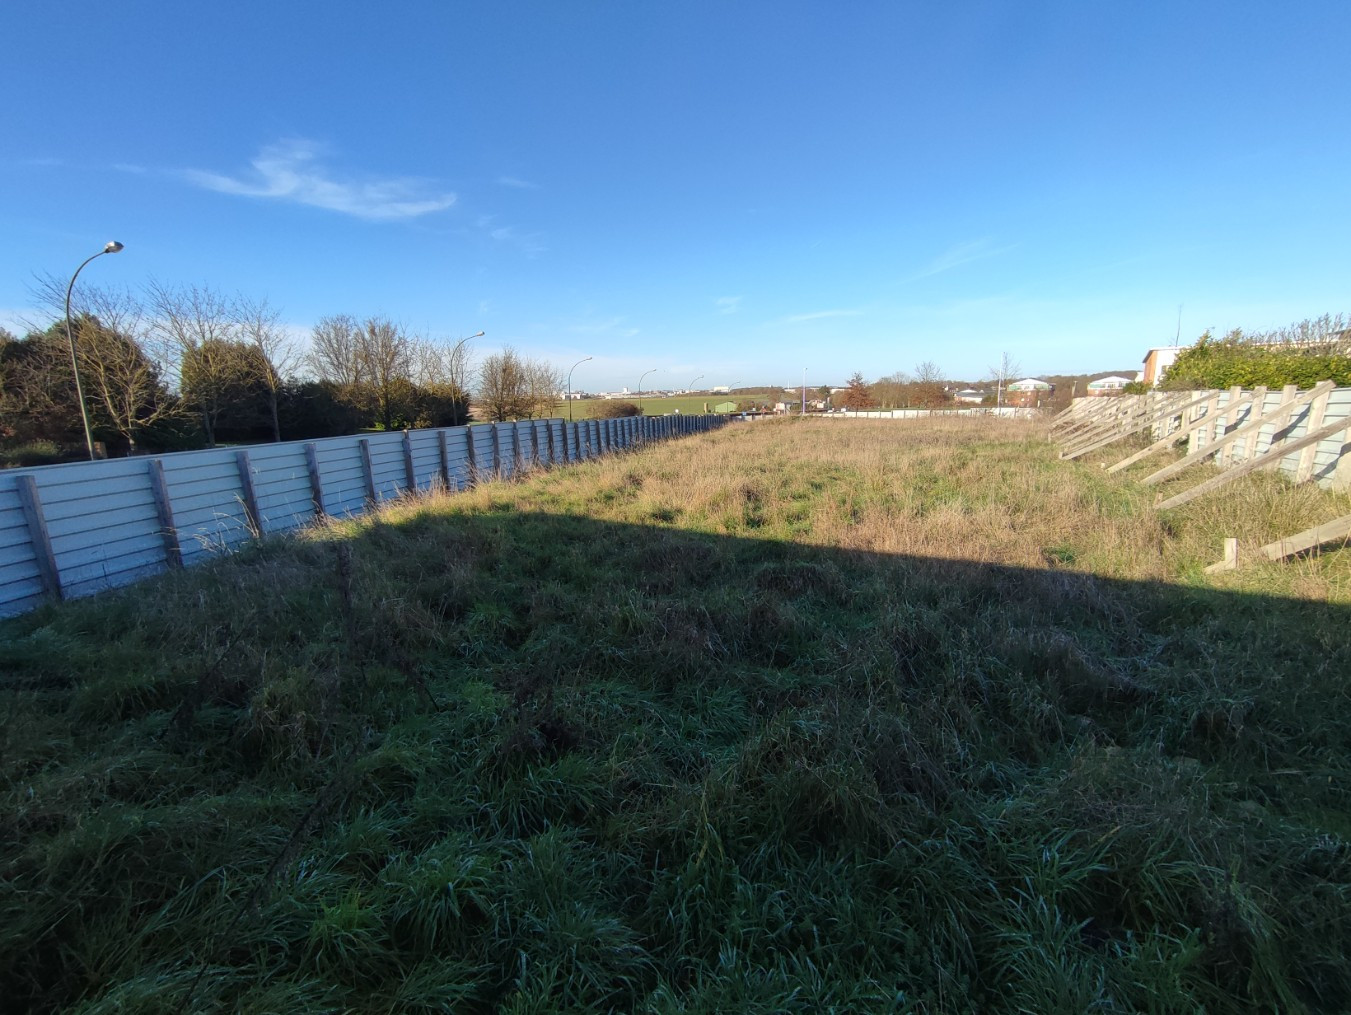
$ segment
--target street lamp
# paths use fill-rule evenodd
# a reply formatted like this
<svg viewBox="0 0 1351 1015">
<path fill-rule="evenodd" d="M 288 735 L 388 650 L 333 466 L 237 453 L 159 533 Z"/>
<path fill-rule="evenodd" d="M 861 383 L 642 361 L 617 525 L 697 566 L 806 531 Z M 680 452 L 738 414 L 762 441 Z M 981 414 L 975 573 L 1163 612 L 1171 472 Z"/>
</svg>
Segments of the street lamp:
<svg viewBox="0 0 1351 1015">
<path fill-rule="evenodd" d="M 654 372 L 659 368 L 653 368 L 641 374 L 638 391 L 639 407 L 641 414 L 642 406 L 642 401 L 643 381 L 648 374 Z"/>
<path fill-rule="evenodd" d="M 703 379 L 704 375 L 700 375 L 690 382 L 689 388 L 688 390 L 692 393 L 694 389 L 694 385 L 698 380 Z"/>
<path fill-rule="evenodd" d="M 91 261 L 104 254 L 121 252 L 125 246 L 119 241 L 109 241 L 102 250 L 86 259 L 76 270 L 67 289 L 65 304 L 65 324 L 72 362 L 72 366 L 90 461 L 95 459 L 92 433 L 82 388 L 75 343 L 71 325 L 70 306 L 73 287 L 79 274 Z"/>
<path fill-rule="evenodd" d="M 567 395 L 569 414 L 569 422 L 573 419 L 572 411 L 571 386 L 571 380 L 572 372 L 582 363 L 592 360 L 593 357 L 589 356 L 580 360 L 569 370 L 567 384 Z"/>
<path fill-rule="evenodd" d="M 474 334 L 460 339 L 450 352 L 445 361 L 451 374 L 450 380 L 454 388 L 458 390 L 463 399 L 466 413 L 466 423 L 469 419 L 469 395 L 467 387 L 468 379 L 467 360 L 464 365 L 466 369 L 461 373 L 460 353 L 463 346 L 470 340 L 484 336 L 485 332 L 481 330 Z"/>
</svg>

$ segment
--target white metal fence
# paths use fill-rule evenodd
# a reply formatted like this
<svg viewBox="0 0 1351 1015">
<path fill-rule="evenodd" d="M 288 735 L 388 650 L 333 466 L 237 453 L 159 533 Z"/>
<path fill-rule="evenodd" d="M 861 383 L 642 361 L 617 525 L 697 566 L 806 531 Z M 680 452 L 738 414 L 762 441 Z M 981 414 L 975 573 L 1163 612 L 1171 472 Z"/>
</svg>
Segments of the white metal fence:
<svg viewBox="0 0 1351 1015">
<path fill-rule="evenodd" d="M 558 419 L 374 434 L 0 471 L 0 618 L 26 612 L 48 598 L 67 599 L 87 595 L 235 549 L 253 537 L 297 529 L 324 516 L 351 516 L 407 492 L 465 488 L 481 475 L 510 475 L 544 465 L 576 462 L 645 442 L 715 429 L 728 421 L 720 416 L 663 416 L 570 422 Z"/>
</svg>

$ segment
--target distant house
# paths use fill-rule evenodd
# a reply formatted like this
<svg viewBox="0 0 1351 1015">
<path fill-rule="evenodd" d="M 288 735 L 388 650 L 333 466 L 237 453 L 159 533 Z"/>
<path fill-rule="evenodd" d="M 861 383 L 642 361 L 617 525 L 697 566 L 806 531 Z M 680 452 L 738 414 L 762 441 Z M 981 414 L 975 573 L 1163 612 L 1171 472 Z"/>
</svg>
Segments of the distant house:
<svg viewBox="0 0 1351 1015">
<path fill-rule="evenodd" d="M 1035 378 L 1026 378 L 1006 385 L 1007 402 L 1010 406 L 1023 407 L 1034 407 L 1047 398 L 1054 392 L 1054 386 L 1045 381 Z"/>
<path fill-rule="evenodd" d="M 1153 387 L 1162 381 L 1168 370 L 1173 364 L 1184 347 L 1176 345 L 1149 349 L 1143 361 L 1143 369 L 1137 379 L 1149 387 Z"/>
<path fill-rule="evenodd" d="M 731 413 L 736 411 L 738 404 L 734 401 L 724 401 L 718 403 L 713 406 L 713 413 Z"/>
<path fill-rule="evenodd" d="M 952 396 L 954 401 L 969 404 L 979 404 L 983 402 L 987 396 L 986 392 L 975 389 L 963 389 L 955 392 Z"/>
<path fill-rule="evenodd" d="M 1091 381 L 1087 385 L 1086 394 L 1091 397 L 1113 395 L 1120 394 L 1126 384 L 1131 383 L 1131 379 L 1118 375 L 1112 375 Z"/>
</svg>

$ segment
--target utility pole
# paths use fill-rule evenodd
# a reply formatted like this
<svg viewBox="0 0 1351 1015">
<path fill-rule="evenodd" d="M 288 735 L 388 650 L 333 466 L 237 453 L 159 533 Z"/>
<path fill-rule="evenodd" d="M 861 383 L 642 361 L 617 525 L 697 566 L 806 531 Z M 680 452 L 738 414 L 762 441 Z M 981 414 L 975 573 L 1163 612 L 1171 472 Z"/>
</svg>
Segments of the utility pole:
<svg viewBox="0 0 1351 1015">
<path fill-rule="evenodd" d="M 806 413 L 806 385 L 807 369 L 804 365 L 803 372 L 801 410 L 801 414 L 805 417 Z"/>
</svg>

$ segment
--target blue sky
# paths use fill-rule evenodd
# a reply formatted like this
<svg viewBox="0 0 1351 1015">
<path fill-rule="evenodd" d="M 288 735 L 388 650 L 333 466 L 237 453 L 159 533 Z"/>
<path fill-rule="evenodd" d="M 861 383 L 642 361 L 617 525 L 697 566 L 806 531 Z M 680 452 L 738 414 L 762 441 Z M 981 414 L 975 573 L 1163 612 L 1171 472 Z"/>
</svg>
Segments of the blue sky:
<svg viewBox="0 0 1351 1015">
<path fill-rule="evenodd" d="M 479 354 L 507 345 L 562 366 L 593 356 L 573 377 L 579 388 L 635 387 L 641 371 L 658 367 L 647 387 L 801 381 L 840 383 L 856 370 L 872 378 L 931 359 L 951 378 L 978 379 L 1008 350 L 1029 374 L 1137 367 L 1147 347 L 1172 341 L 1181 303 L 1184 342 L 1207 328 L 1260 328 L 1351 308 L 1351 159 L 1350 3 L 1033 2 L 966 3 L 624 2 L 102 4 L 76 3 L 6 5 L 0 66 L 0 324 L 28 316 L 34 274 L 65 275 L 110 238 L 127 245 L 81 276 L 96 284 L 199 283 L 269 299 L 299 332 L 327 313 L 385 314 L 424 334 L 453 339 L 484 329 Z"/>
</svg>

